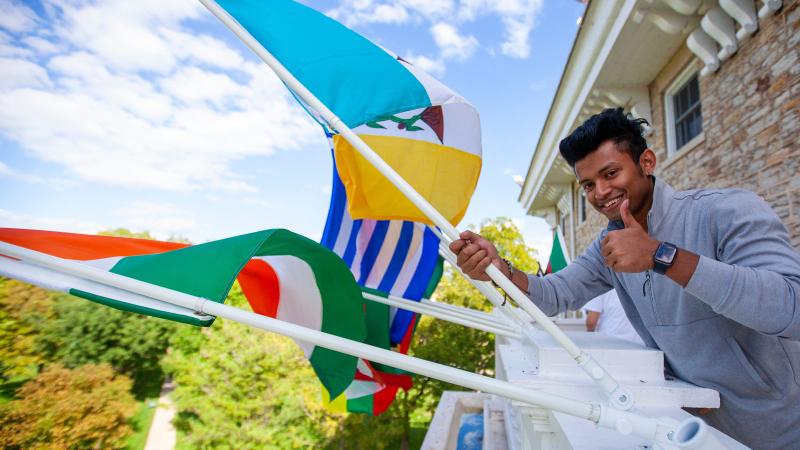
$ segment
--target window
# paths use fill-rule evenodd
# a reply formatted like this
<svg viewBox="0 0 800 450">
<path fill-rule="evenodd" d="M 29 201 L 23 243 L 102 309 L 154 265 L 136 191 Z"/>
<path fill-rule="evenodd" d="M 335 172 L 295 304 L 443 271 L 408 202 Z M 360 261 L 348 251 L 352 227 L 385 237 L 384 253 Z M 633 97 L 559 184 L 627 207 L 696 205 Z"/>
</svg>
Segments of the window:
<svg viewBox="0 0 800 450">
<path fill-rule="evenodd" d="M 562 235 L 567 236 L 568 226 L 568 222 L 569 216 L 562 213 L 561 215 L 560 222 L 560 226 L 562 234 Z"/>
<path fill-rule="evenodd" d="M 576 207 L 577 212 L 578 224 L 581 224 L 586 221 L 586 194 L 584 189 L 579 186 L 577 193 L 577 209 Z"/>
<path fill-rule="evenodd" d="M 675 129 L 676 143 L 676 150 L 682 147 L 702 131 L 702 121 L 698 77 L 696 73 L 673 97 Z"/>
<path fill-rule="evenodd" d="M 691 63 L 675 80 L 665 93 L 665 110 L 668 156 L 672 156 L 687 144 L 702 133 L 702 118 L 700 90 L 697 68 Z"/>
</svg>

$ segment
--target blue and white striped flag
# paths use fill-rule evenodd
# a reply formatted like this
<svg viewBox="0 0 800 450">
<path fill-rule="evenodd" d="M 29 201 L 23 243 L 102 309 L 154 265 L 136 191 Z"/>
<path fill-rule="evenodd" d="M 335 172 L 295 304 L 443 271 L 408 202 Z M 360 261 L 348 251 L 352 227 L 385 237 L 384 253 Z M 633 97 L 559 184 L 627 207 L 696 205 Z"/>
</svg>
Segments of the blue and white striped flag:
<svg viewBox="0 0 800 450">
<path fill-rule="evenodd" d="M 422 299 L 437 268 L 439 239 L 425 224 L 399 220 L 375 220 L 365 219 L 353 220 L 348 213 L 345 188 L 334 165 L 331 202 L 321 243 L 339 255 L 349 267 L 360 285 L 403 298 L 418 301 Z M 412 312 L 392 307 L 390 332 L 392 345 L 401 342 L 414 316 Z"/>
</svg>

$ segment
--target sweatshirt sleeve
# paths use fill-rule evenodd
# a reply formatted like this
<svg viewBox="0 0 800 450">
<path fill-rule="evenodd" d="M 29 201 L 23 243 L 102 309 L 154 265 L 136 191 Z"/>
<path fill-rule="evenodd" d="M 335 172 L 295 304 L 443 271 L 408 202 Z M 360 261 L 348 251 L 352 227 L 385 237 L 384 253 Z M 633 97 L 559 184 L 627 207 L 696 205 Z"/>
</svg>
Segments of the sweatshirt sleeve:
<svg viewBox="0 0 800 450">
<path fill-rule="evenodd" d="M 716 312 L 762 333 L 800 340 L 800 257 L 790 244 L 788 232 L 772 209 L 760 198 L 752 192 L 738 191 L 723 201 L 715 203 L 708 208 L 710 232 L 716 234 L 716 258 L 701 256 L 697 267 L 685 290 L 709 305 Z"/>
<path fill-rule="evenodd" d="M 542 277 L 528 275 L 529 297 L 546 315 L 552 316 L 565 311 L 579 309 L 590 300 L 606 292 L 612 288 L 610 270 L 605 265 L 600 252 L 600 243 L 602 235 L 588 247 L 584 253 L 563 269 L 553 274 Z"/>
</svg>

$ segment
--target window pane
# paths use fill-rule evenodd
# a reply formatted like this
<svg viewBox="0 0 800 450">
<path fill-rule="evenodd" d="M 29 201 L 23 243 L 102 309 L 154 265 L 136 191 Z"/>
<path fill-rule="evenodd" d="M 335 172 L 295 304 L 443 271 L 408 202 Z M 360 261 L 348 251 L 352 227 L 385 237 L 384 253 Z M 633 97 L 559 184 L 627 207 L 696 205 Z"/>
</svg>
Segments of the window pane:
<svg viewBox="0 0 800 450">
<path fill-rule="evenodd" d="M 676 149 L 679 149 L 702 131 L 702 118 L 700 101 L 699 84 L 697 76 L 695 74 L 672 98 L 674 110 Z"/>
</svg>

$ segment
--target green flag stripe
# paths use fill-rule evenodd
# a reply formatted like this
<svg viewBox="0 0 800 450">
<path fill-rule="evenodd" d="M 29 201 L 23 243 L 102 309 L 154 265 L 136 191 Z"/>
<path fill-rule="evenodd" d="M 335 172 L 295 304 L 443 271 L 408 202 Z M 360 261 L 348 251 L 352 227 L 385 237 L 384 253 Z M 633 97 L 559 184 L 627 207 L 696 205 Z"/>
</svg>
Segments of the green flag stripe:
<svg viewBox="0 0 800 450">
<path fill-rule="evenodd" d="M 240 271 L 266 239 L 272 230 L 267 230 L 206 243 L 158 254 L 136 256 L 123 258 L 112 267 L 111 272 L 137 279 L 142 281 L 222 303 Z"/>
<path fill-rule="evenodd" d="M 112 299 L 76 289 L 70 289 L 68 292 L 72 295 L 86 299 L 99 304 L 120 310 L 133 313 L 152 316 L 182 323 L 204 327 L 209 326 L 214 322 L 214 318 L 203 320 L 186 315 L 171 313 L 165 311 L 148 308 L 133 304 Z"/>
<path fill-rule="evenodd" d="M 353 399 L 347 399 L 347 412 L 370 414 L 371 416 L 374 412 L 373 403 L 373 395 L 368 395 L 360 397 Z"/>
</svg>

